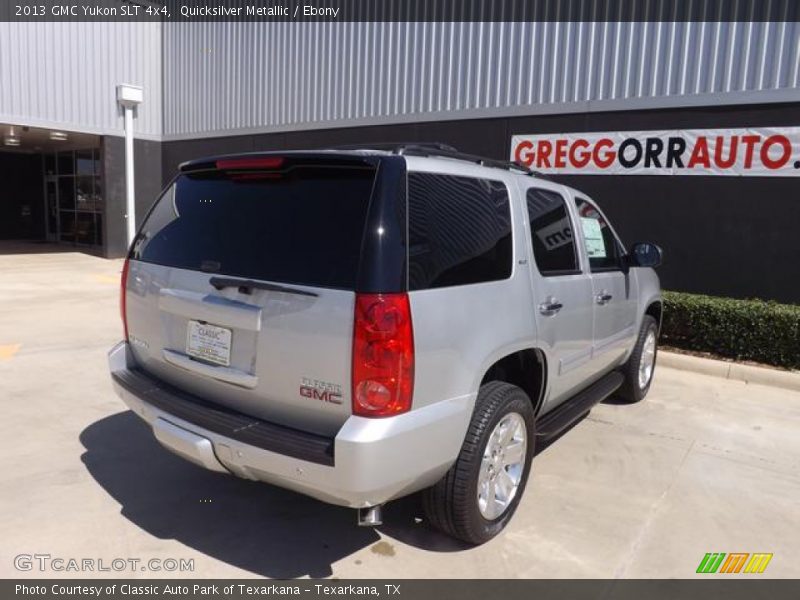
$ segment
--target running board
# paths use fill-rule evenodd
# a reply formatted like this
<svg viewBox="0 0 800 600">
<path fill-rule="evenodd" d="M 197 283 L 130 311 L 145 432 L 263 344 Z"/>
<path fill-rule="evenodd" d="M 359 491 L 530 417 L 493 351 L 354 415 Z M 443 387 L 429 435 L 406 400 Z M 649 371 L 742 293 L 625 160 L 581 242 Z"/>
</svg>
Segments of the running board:
<svg viewBox="0 0 800 600">
<path fill-rule="evenodd" d="M 550 438 L 557 435 L 583 416 L 595 405 L 614 393 L 623 384 L 624 376 L 615 370 L 597 381 L 537 420 L 536 427 L 536 436 L 540 438 Z"/>
</svg>

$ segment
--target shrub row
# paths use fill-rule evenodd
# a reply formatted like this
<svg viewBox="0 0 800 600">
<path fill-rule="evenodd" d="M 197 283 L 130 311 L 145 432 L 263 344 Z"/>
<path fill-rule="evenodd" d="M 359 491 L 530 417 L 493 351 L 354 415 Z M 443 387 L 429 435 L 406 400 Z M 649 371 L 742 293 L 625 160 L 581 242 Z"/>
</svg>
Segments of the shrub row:
<svg viewBox="0 0 800 600">
<path fill-rule="evenodd" d="M 800 305 L 791 305 L 759 300 L 743 300 L 667 291 L 663 294 L 664 304 L 661 340 L 664 344 L 678 348 L 712 353 L 729 358 L 754 361 L 789 368 L 800 368 Z"/>
</svg>

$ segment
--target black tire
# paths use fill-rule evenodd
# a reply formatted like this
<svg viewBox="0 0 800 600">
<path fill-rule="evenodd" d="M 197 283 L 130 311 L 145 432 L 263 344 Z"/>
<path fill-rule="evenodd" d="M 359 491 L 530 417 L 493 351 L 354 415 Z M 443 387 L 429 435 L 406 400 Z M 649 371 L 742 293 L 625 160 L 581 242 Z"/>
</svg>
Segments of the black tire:
<svg viewBox="0 0 800 600">
<path fill-rule="evenodd" d="M 534 412 L 530 399 L 521 388 L 504 382 L 492 381 L 481 387 L 466 437 L 457 460 L 442 480 L 422 493 L 423 508 L 428 521 L 436 528 L 456 538 L 475 545 L 486 542 L 501 532 L 513 515 L 524 491 L 530 471 L 534 448 Z M 500 515 L 492 520 L 487 520 L 481 513 L 478 502 L 478 478 L 484 451 L 491 434 L 499 422 L 510 413 L 518 413 L 525 423 L 526 441 L 525 463 L 516 493 L 510 503 Z"/>
<path fill-rule="evenodd" d="M 652 382 L 657 360 L 658 340 L 658 325 L 656 319 L 649 315 L 644 315 L 637 342 L 629 359 L 622 368 L 622 372 L 625 377 L 624 382 L 615 395 L 630 403 L 640 402 L 647 394 Z M 649 378 L 643 386 L 639 383 L 639 369 L 646 340 L 651 333 L 655 338 L 655 343 L 652 370 Z"/>
</svg>

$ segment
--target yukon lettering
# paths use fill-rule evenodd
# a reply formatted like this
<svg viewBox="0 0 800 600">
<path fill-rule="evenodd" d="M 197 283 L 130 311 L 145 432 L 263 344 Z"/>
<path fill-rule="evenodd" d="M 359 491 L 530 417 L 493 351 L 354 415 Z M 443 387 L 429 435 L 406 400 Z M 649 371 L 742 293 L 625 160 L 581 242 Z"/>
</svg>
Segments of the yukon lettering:
<svg viewBox="0 0 800 600">
<path fill-rule="evenodd" d="M 301 397 L 308 398 L 334 404 L 342 404 L 342 394 L 340 385 L 313 379 L 303 378 L 299 390 Z"/>
</svg>

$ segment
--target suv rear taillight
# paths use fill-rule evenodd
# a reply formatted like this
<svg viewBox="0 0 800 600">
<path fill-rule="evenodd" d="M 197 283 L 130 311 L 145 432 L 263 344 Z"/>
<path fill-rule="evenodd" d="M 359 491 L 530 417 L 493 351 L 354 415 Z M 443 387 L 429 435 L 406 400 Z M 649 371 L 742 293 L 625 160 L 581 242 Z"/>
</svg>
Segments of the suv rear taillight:
<svg viewBox="0 0 800 600">
<path fill-rule="evenodd" d="M 126 308 L 126 295 L 127 281 L 129 269 L 129 259 L 126 258 L 123 265 L 121 276 L 120 301 L 120 309 L 123 326 L 125 342 L 128 340 L 128 332 Z"/>
<path fill-rule="evenodd" d="M 354 334 L 352 360 L 352 405 L 353 413 L 360 416 L 377 417 L 392 416 L 410 410 L 413 395 L 414 355 L 413 332 L 408 294 L 357 294 L 355 304 Z"/>
</svg>

